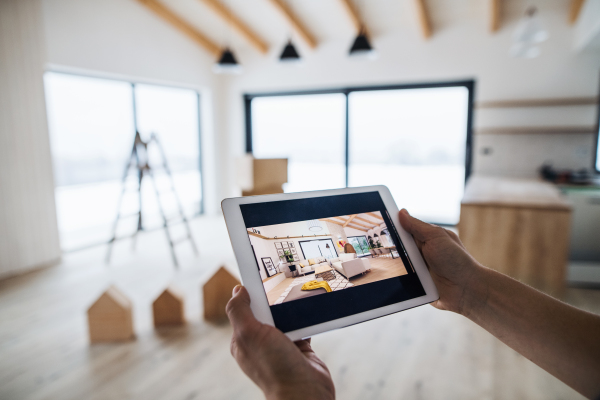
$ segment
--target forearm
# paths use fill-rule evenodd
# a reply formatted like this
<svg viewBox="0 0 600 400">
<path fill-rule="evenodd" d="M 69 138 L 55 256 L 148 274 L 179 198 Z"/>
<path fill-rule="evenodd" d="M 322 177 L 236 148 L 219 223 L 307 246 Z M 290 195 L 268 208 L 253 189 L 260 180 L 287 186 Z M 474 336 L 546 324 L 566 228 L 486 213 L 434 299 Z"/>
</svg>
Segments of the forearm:
<svg viewBox="0 0 600 400">
<path fill-rule="evenodd" d="M 600 316 L 595 315 L 572 307 L 495 271 L 479 266 L 476 275 L 468 289 L 464 292 L 462 314 L 478 324 L 509 346 L 582 394 L 590 398 L 600 395 Z"/>
</svg>

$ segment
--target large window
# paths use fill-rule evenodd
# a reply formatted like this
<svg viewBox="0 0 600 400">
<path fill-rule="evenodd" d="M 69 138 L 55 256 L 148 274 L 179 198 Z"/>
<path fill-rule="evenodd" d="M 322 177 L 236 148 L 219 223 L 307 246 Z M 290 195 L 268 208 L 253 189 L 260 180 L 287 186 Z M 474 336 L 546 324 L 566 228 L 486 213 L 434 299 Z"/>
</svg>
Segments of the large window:
<svg viewBox="0 0 600 400">
<path fill-rule="evenodd" d="M 370 254 L 369 249 L 369 247 L 366 236 L 348 236 L 348 241 L 354 248 L 358 256 L 364 255 L 368 255 Z"/>
<path fill-rule="evenodd" d="M 430 222 L 452 225 L 458 223 L 465 180 L 470 173 L 471 153 L 471 122 L 474 81 L 360 88 L 304 92 L 245 95 L 247 130 L 247 151 L 258 158 L 288 157 L 290 164 L 288 182 L 284 187 L 285 192 L 326 189 L 350 186 L 387 185 L 397 204 L 408 209 L 413 215 Z"/>
<path fill-rule="evenodd" d="M 323 257 L 327 259 L 336 258 L 338 255 L 333 242 L 331 239 L 321 239 L 319 240 L 303 241 L 299 241 L 303 255 L 303 258 L 307 260 L 313 258 Z"/>
<path fill-rule="evenodd" d="M 269 158 L 288 157 L 288 181 L 285 191 L 294 192 L 345 187 L 345 96 L 341 94 L 323 94 L 321 95 L 311 95 L 276 97 L 261 97 L 253 100 L 252 109 L 253 154 L 257 158 Z"/>
<path fill-rule="evenodd" d="M 55 175 L 57 212 L 62 248 L 66 250 L 106 242 L 111 238 L 113 224 L 116 216 L 124 169 L 132 150 L 136 127 L 145 141 L 154 133 L 163 147 L 168 164 L 173 173 L 174 186 L 188 217 L 201 212 L 202 204 L 199 143 L 199 100 L 197 92 L 192 90 L 85 77 L 67 74 L 49 72 L 44 75 L 50 135 Z M 147 181 L 142 184 L 142 211 L 145 229 L 162 226 L 156 195 L 153 187 Z M 125 215 L 139 210 L 135 177 L 132 173 L 125 183 L 130 190 L 124 197 L 121 210 Z M 170 184 L 161 167 L 161 159 L 155 148 L 150 148 L 150 162 L 155 172 L 158 187 L 168 191 Z M 174 196 L 161 196 L 165 212 L 170 215 L 177 212 Z M 120 224 L 118 234 L 132 233 L 136 227 L 137 220 L 129 219 Z"/>
</svg>

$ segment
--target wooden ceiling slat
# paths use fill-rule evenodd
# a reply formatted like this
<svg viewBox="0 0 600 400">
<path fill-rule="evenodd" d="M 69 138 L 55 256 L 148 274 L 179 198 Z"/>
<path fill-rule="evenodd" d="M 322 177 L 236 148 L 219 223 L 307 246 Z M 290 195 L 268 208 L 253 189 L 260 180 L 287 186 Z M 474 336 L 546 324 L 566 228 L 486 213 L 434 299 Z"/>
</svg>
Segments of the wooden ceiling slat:
<svg viewBox="0 0 600 400">
<path fill-rule="evenodd" d="M 360 17 L 356 8 L 352 2 L 351 0 L 340 0 L 340 1 L 348 13 L 357 33 L 360 32 L 363 27 Z"/>
<path fill-rule="evenodd" d="M 377 224 L 376 226 L 375 224 L 370 226 L 362 224 L 362 223 L 354 221 L 352 221 L 351 224 L 354 225 L 355 225 L 369 229 L 373 229 L 375 227 L 379 225 Z"/>
<path fill-rule="evenodd" d="M 357 216 L 355 219 L 360 221 L 375 225 L 377 225 L 381 222 L 376 222 L 369 220 L 368 219 Z"/>
<path fill-rule="evenodd" d="M 317 44 L 316 40 L 303 24 L 300 21 L 297 17 L 283 0 L 269 0 L 286 18 L 290 24 L 293 28 L 311 48 L 316 48 Z"/>
<path fill-rule="evenodd" d="M 161 18 L 167 22 L 200 45 L 214 56 L 219 56 L 221 52 L 220 47 L 190 24 L 181 18 L 172 11 L 157 0 L 137 0 L 142 4 Z"/>
<path fill-rule="evenodd" d="M 415 0 L 416 7 L 420 26 L 423 37 L 426 39 L 430 38 L 432 35 L 432 28 L 431 21 L 427 5 L 425 0 Z"/>
<path fill-rule="evenodd" d="M 334 224 L 341 226 L 343 226 L 343 223 L 335 221 L 331 219 L 323 218 L 324 219 L 320 219 L 320 221 L 333 223 Z"/>
<path fill-rule="evenodd" d="M 493 33 L 499 30 L 501 25 L 501 0 L 491 0 L 490 26 L 490 31 Z"/>
<path fill-rule="evenodd" d="M 383 221 L 383 218 L 381 216 L 374 212 L 367 212 L 369 213 L 364 213 L 370 216 L 379 220 Z"/>
<path fill-rule="evenodd" d="M 574 24 L 577 20 L 579 16 L 584 3 L 585 3 L 585 0 L 571 0 L 571 4 L 569 14 L 569 22 L 570 24 Z"/>
<path fill-rule="evenodd" d="M 356 214 L 349 216 L 349 218 L 344 222 L 343 227 L 349 226 L 348 225 L 349 223 L 353 221 L 354 218 L 356 218 L 357 214 Z"/>
<path fill-rule="evenodd" d="M 234 13 L 218 0 L 200 0 L 208 6 L 226 22 L 231 27 L 237 31 L 253 46 L 260 52 L 264 54 L 268 52 L 268 45 L 253 31 L 234 14 Z"/>
</svg>

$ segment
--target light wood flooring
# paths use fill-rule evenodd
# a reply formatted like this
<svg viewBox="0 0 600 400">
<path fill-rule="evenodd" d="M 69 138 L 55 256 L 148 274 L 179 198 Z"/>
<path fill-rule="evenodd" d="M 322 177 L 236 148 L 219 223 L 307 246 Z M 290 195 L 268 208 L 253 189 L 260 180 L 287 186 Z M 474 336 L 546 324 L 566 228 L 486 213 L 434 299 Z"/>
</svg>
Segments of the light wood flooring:
<svg viewBox="0 0 600 400">
<path fill-rule="evenodd" d="M 376 258 L 367 257 L 371 265 L 371 271 L 350 278 L 350 282 L 357 286 L 406 274 L 407 272 L 400 258 L 393 259 L 390 257 L 374 257 Z M 266 294 L 270 305 L 275 303 L 275 302 L 292 282 L 296 278 L 286 278 Z"/>
<path fill-rule="evenodd" d="M 184 244 L 178 249 L 182 266 L 178 272 L 172 268 L 163 232 L 140 234 L 136 253 L 131 252 L 129 242 L 119 243 L 115 249 L 114 262 L 108 267 L 102 262 L 106 248 L 100 247 L 65 255 L 62 265 L 0 282 L 0 399 L 263 399 L 262 394 L 238 368 L 229 352 L 231 329 L 229 325 L 215 326 L 200 319 L 201 301 L 200 286 L 222 262 L 234 271 L 235 263 L 223 220 L 215 217 L 195 219 L 191 225 L 202 255 L 196 259 Z M 339 399 L 549 399 L 583 399 L 579 395 L 463 317 L 425 306 L 313 337 L 313 348 L 330 368 Z M 133 301 L 137 339 L 126 343 L 94 345 L 88 344 L 85 310 L 111 282 L 122 289 Z M 171 282 L 185 294 L 187 327 L 157 331 L 152 328 L 150 303 Z M 593 312 L 600 312 L 600 291 L 569 288 L 565 300 Z"/>
<path fill-rule="evenodd" d="M 407 274 L 405 266 L 400 258 L 395 258 L 380 256 L 381 257 L 370 258 L 372 257 L 365 258 L 371 263 L 371 271 L 367 272 L 367 273 L 350 278 L 350 282 L 357 286 L 366 284 Z"/>
</svg>

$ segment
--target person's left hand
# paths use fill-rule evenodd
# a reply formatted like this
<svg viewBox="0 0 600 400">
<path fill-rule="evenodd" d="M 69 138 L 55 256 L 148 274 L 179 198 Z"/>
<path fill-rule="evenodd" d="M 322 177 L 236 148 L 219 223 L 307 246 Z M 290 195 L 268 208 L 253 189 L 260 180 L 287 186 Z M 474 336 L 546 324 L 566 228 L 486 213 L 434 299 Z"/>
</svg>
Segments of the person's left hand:
<svg viewBox="0 0 600 400">
<path fill-rule="evenodd" d="M 310 345 L 310 339 L 293 342 L 275 327 L 261 323 L 253 315 L 250 306 L 250 298 L 246 288 L 238 285 L 233 290 L 233 296 L 227 305 L 226 310 L 234 330 L 231 345 L 231 352 L 244 373 L 261 388 L 267 399 L 335 399 L 335 388 L 329 372 L 326 366 L 316 355 Z"/>
</svg>

